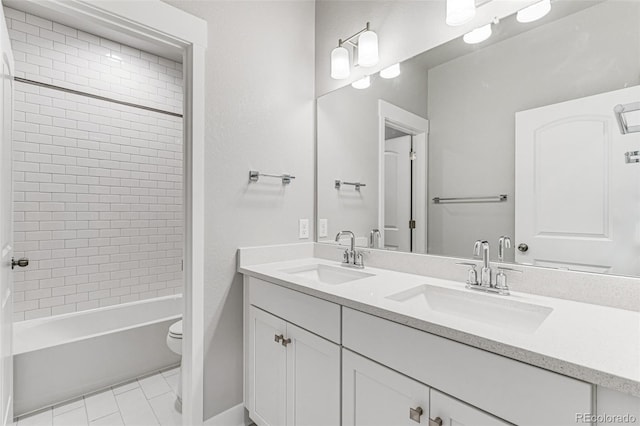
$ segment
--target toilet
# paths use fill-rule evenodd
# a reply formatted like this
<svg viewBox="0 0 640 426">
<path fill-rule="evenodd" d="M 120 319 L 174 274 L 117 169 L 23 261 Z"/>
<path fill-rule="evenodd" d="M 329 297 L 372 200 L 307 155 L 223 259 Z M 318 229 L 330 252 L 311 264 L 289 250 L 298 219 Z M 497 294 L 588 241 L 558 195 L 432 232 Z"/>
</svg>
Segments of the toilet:
<svg viewBox="0 0 640 426">
<path fill-rule="evenodd" d="M 182 346 L 183 324 L 182 320 L 180 320 L 171 325 L 168 332 L 167 337 L 167 344 L 170 350 L 178 355 L 182 355 Z M 181 412 L 182 406 L 181 392 L 182 384 L 181 373 L 182 375 L 181 366 L 180 367 L 180 371 L 178 377 L 178 382 L 177 397 L 175 403 L 175 407 L 178 412 Z"/>
</svg>

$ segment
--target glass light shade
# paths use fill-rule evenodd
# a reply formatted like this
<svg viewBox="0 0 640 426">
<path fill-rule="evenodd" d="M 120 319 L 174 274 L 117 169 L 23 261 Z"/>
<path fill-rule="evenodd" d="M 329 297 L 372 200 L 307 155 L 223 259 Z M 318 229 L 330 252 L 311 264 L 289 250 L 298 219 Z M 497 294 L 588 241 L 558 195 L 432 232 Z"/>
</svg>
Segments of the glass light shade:
<svg viewBox="0 0 640 426">
<path fill-rule="evenodd" d="M 331 53 L 331 77 L 334 79 L 343 79 L 348 78 L 350 74 L 350 70 L 349 53 L 347 49 L 339 46 L 333 49 Z"/>
<path fill-rule="evenodd" d="M 475 0 L 447 0 L 446 7 L 446 23 L 451 26 L 457 26 L 465 24 L 474 18 L 476 11 Z"/>
<path fill-rule="evenodd" d="M 389 79 L 394 78 L 400 75 L 400 65 L 401 64 L 397 63 L 380 71 L 380 75 L 382 78 Z"/>
<path fill-rule="evenodd" d="M 365 67 L 370 67 L 375 65 L 379 62 L 378 45 L 378 37 L 376 33 L 372 31 L 365 31 L 358 37 L 358 65 Z"/>
<path fill-rule="evenodd" d="M 365 89 L 369 87 L 370 85 L 370 76 L 366 76 L 352 83 L 352 87 L 358 89 Z"/>
<path fill-rule="evenodd" d="M 551 9 L 551 0 L 542 0 L 517 12 L 516 18 L 518 22 L 527 23 L 535 21 L 543 17 L 549 13 Z"/>
<path fill-rule="evenodd" d="M 492 24 L 487 24 L 487 25 L 477 28 L 463 36 L 463 40 L 468 44 L 475 44 L 480 43 L 488 39 L 492 34 Z"/>
</svg>

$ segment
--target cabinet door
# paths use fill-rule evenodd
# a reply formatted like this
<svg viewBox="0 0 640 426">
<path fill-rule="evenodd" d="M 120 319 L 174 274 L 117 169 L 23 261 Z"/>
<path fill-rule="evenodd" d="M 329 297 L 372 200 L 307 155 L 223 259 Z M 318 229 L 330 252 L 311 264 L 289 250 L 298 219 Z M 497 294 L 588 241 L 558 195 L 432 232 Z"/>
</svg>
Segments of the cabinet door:
<svg viewBox="0 0 640 426">
<path fill-rule="evenodd" d="M 480 410 L 435 390 L 431 388 L 431 400 L 430 415 L 433 420 L 439 417 L 442 421 L 442 425 L 451 426 L 506 426 L 510 424 L 488 414 Z"/>
<path fill-rule="evenodd" d="M 323 426 L 340 424 L 340 346 L 304 330 L 287 322 L 287 329 L 286 338 L 292 340 L 287 345 L 287 426 Z"/>
<path fill-rule="evenodd" d="M 343 403 L 342 426 L 404 426 L 429 425 L 429 388 L 425 385 L 383 366 L 347 350 L 343 348 Z"/>
<path fill-rule="evenodd" d="M 251 306 L 250 310 L 249 341 L 249 360 L 248 371 L 250 387 L 249 391 L 250 403 L 249 409 L 252 420 L 260 426 L 285 426 L 286 412 L 286 347 L 282 345 L 278 337 L 286 334 L 286 322 L 261 310 Z"/>
</svg>

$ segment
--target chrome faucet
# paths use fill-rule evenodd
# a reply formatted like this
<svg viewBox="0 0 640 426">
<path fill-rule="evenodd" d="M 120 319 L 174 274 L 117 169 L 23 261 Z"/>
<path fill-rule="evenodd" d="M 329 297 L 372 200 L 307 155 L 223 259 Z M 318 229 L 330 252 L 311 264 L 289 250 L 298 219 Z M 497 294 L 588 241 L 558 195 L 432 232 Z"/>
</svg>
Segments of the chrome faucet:
<svg viewBox="0 0 640 426">
<path fill-rule="evenodd" d="M 483 267 L 482 265 L 480 276 L 480 285 L 487 287 L 492 287 L 492 271 L 490 267 L 489 245 L 490 244 L 486 241 L 477 240 L 474 245 L 474 252 L 473 250 L 474 257 L 482 257 Z"/>
<path fill-rule="evenodd" d="M 360 269 L 364 268 L 363 253 L 356 250 L 355 247 L 355 236 L 353 232 L 349 231 L 340 231 L 336 236 L 335 241 L 339 243 L 342 236 L 348 236 L 350 239 L 350 248 L 345 250 L 343 254 L 343 259 L 342 266 L 356 268 Z"/>
<path fill-rule="evenodd" d="M 381 234 L 379 230 L 380 229 L 374 229 L 370 232 L 369 241 L 369 248 L 376 248 L 374 249 L 380 248 L 380 244 Z"/>
<path fill-rule="evenodd" d="M 498 259 L 500 262 L 504 262 L 504 252 L 505 248 L 511 248 L 511 239 L 507 236 L 501 236 L 498 241 Z"/>
</svg>

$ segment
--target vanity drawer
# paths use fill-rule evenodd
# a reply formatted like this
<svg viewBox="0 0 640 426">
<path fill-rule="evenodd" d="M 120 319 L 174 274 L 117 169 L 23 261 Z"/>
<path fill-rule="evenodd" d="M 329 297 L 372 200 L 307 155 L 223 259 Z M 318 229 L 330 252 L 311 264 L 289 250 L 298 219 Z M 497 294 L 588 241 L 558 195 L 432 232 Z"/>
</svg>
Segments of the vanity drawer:
<svg viewBox="0 0 640 426">
<path fill-rule="evenodd" d="M 418 330 L 347 308 L 343 308 L 343 346 L 361 354 L 417 380 L 510 422 L 520 425 L 575 425 L 576 413 L 591 413 L 592 386 L 586 383 Z"/>
<path fill-rule="evenodd" d="M 334 342 L 339 344 L 341 335 L 340 323 L 341 315 L 339 305 L 252 277 L 248 277 L 249 303 L 302 328 Z"/>
</svg>

